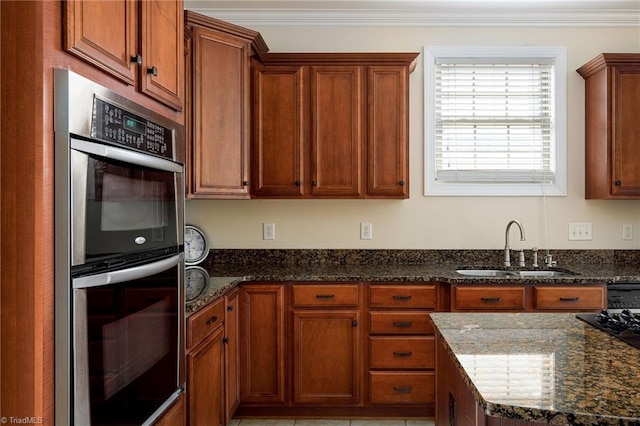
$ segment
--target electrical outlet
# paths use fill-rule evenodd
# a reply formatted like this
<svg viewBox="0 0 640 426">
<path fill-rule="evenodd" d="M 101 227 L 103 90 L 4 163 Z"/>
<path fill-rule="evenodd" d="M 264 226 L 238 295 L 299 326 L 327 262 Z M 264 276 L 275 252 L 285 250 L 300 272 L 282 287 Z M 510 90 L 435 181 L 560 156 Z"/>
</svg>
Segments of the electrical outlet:
<svg viewBox="0 0 640 426">
<path fill-rule="evenodd" d="M 263 223 L 263 240 L 275 240 L 275 224 L 273 223 Z"/>
<path fill-rule="evenodd" d="M 372 238 L 372 223 L 368 222 L 364 222 L 360 223 L 360 239 L 363 240 L 371 240 Z"/>
<path fill-rule="evenodd" d="M 632 224 L 623 224 L 622 227 L 622 239 L 625 240 L 632 240 L 633 238 L 633 231 Z"/>
<path fill-rule="evenodd" d="M 592 223 L 569 223 L 569 231 L 568 240 L 592 240 Z"/>
</svg>

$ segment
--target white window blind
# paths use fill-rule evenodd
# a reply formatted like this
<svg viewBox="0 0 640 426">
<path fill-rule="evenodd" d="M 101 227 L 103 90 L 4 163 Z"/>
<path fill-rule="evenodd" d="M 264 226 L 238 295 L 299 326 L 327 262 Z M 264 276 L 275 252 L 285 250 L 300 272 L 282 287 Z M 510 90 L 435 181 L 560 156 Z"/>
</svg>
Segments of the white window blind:
<svg viewBox="0 0 640 426">
<path fill-rule="evenodd" d="M 433 81 L 427 80 L 428 99 L 432 99 L 432 104 L 425 106 L 432 117 L 427 120 L 427 137 L 431 137 L 428 162 L 433 182 L 427 188 L 442 185 L 461 185 L 486 187 L 492 185 L 507 187 L 527 186 L 540 188 L 563 186 L 565 178 L 564 153 L 564 137 L 559 130 L 564 128 L 564 123 L 558 123 L 558 118 L 565 115 L 558 113 L 558 99 L 556 56 L 527 57 L 522 55 L 506 56 L 472 55 L 468 56 L 431 56 L 430 73 Z M 538 195 L 534 192 L 521 195 Z M 512 195 L 498 193 L 494 195 Z"/>
</svg>

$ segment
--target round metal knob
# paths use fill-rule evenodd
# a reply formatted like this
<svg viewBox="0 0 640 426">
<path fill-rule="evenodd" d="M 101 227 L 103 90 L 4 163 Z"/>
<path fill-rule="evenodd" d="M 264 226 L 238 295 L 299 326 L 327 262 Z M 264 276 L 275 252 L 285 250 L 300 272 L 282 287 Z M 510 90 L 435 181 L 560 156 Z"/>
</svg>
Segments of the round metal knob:
<svg viewBox="0 0 640 426">
<path fill-rule="evenodd" d="M 401 186 L 405 186 L 406 182 L 404 180 L 400 180 L 402 181 L 399 181 L 399 185 Z"/>
<path fill-rule="evenodd" d="M 243 186 L 249 186 L 249 181 L 243 181 Z"/>
<path fill-rule="evenodd" d="M 622 183 L 621 180 L 616 180 L 615 183 L 616 186 L 621 186 Z"/>
<path fill-rule="evenodd" d="M 135 54 L 137 55 L 133 56 L 130 58 L 132 63 L 136 63 L 138 65 L 142 65 L 142 56 L 139 54 Z"/>
<path fill-rule="evenodd" d="M 158 69 L 154 66 L 151 67 L 147 69 L 147 71 L 148 74 L 152 74 L 153 76 L 157 76 L 158 74 Z"/>
<path fill-rule="evenodd" d="M 313 182 L 312 180 L 312 186 L 316 187 L 317 185 L 318 187 L 318 182 L 314 180 Z"/>
<path fill-rule="evenodd" d="M 295 186 L 300 187 L 302 184 L 303 183 L 299 180 L 296 180 L 295 182 Z"/>
</svg>

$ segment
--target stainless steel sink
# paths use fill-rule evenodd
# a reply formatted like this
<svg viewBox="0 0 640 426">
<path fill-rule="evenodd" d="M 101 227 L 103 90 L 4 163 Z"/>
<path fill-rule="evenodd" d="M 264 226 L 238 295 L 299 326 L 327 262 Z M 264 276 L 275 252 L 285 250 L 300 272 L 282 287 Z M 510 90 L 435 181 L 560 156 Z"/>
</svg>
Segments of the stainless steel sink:
<svg viewBox="0 0 640 426">
<path fill-rule="evenodd" d="M 502 277 L 525 278 L 540 278 L 563 277 L 573 275 L 569 273 L 560 271 L 544 270 L 512 270 L 490 269 L 459 269 L 455 271 L 461 275 L 475 277 Z"/>
</svg>

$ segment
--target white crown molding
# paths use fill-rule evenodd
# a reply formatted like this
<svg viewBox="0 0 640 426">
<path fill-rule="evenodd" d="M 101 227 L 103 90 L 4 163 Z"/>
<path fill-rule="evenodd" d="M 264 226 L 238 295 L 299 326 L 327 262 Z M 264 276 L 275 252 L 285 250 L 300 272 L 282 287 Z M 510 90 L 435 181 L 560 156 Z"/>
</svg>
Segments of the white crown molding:
<svg viewBox="0 0 640 426">
<path fill-rule="evenodd" d="M 331 1 L 321 2 L 310 0 L 293 2 L 289 1 L 207 1 L 185 0 L 185 8 L 196 12 L 240 25 L 297 26 L 438 26 L 607 26 L 615 27 L 626 26 L 640 27 L 640 0 L 630 1 L 559 0 L 552 2 L 542 0 L 534 1 L 502 1 L 498 0 L 479 2 L 455 0 L 423 1 Z"/>
</svg>

